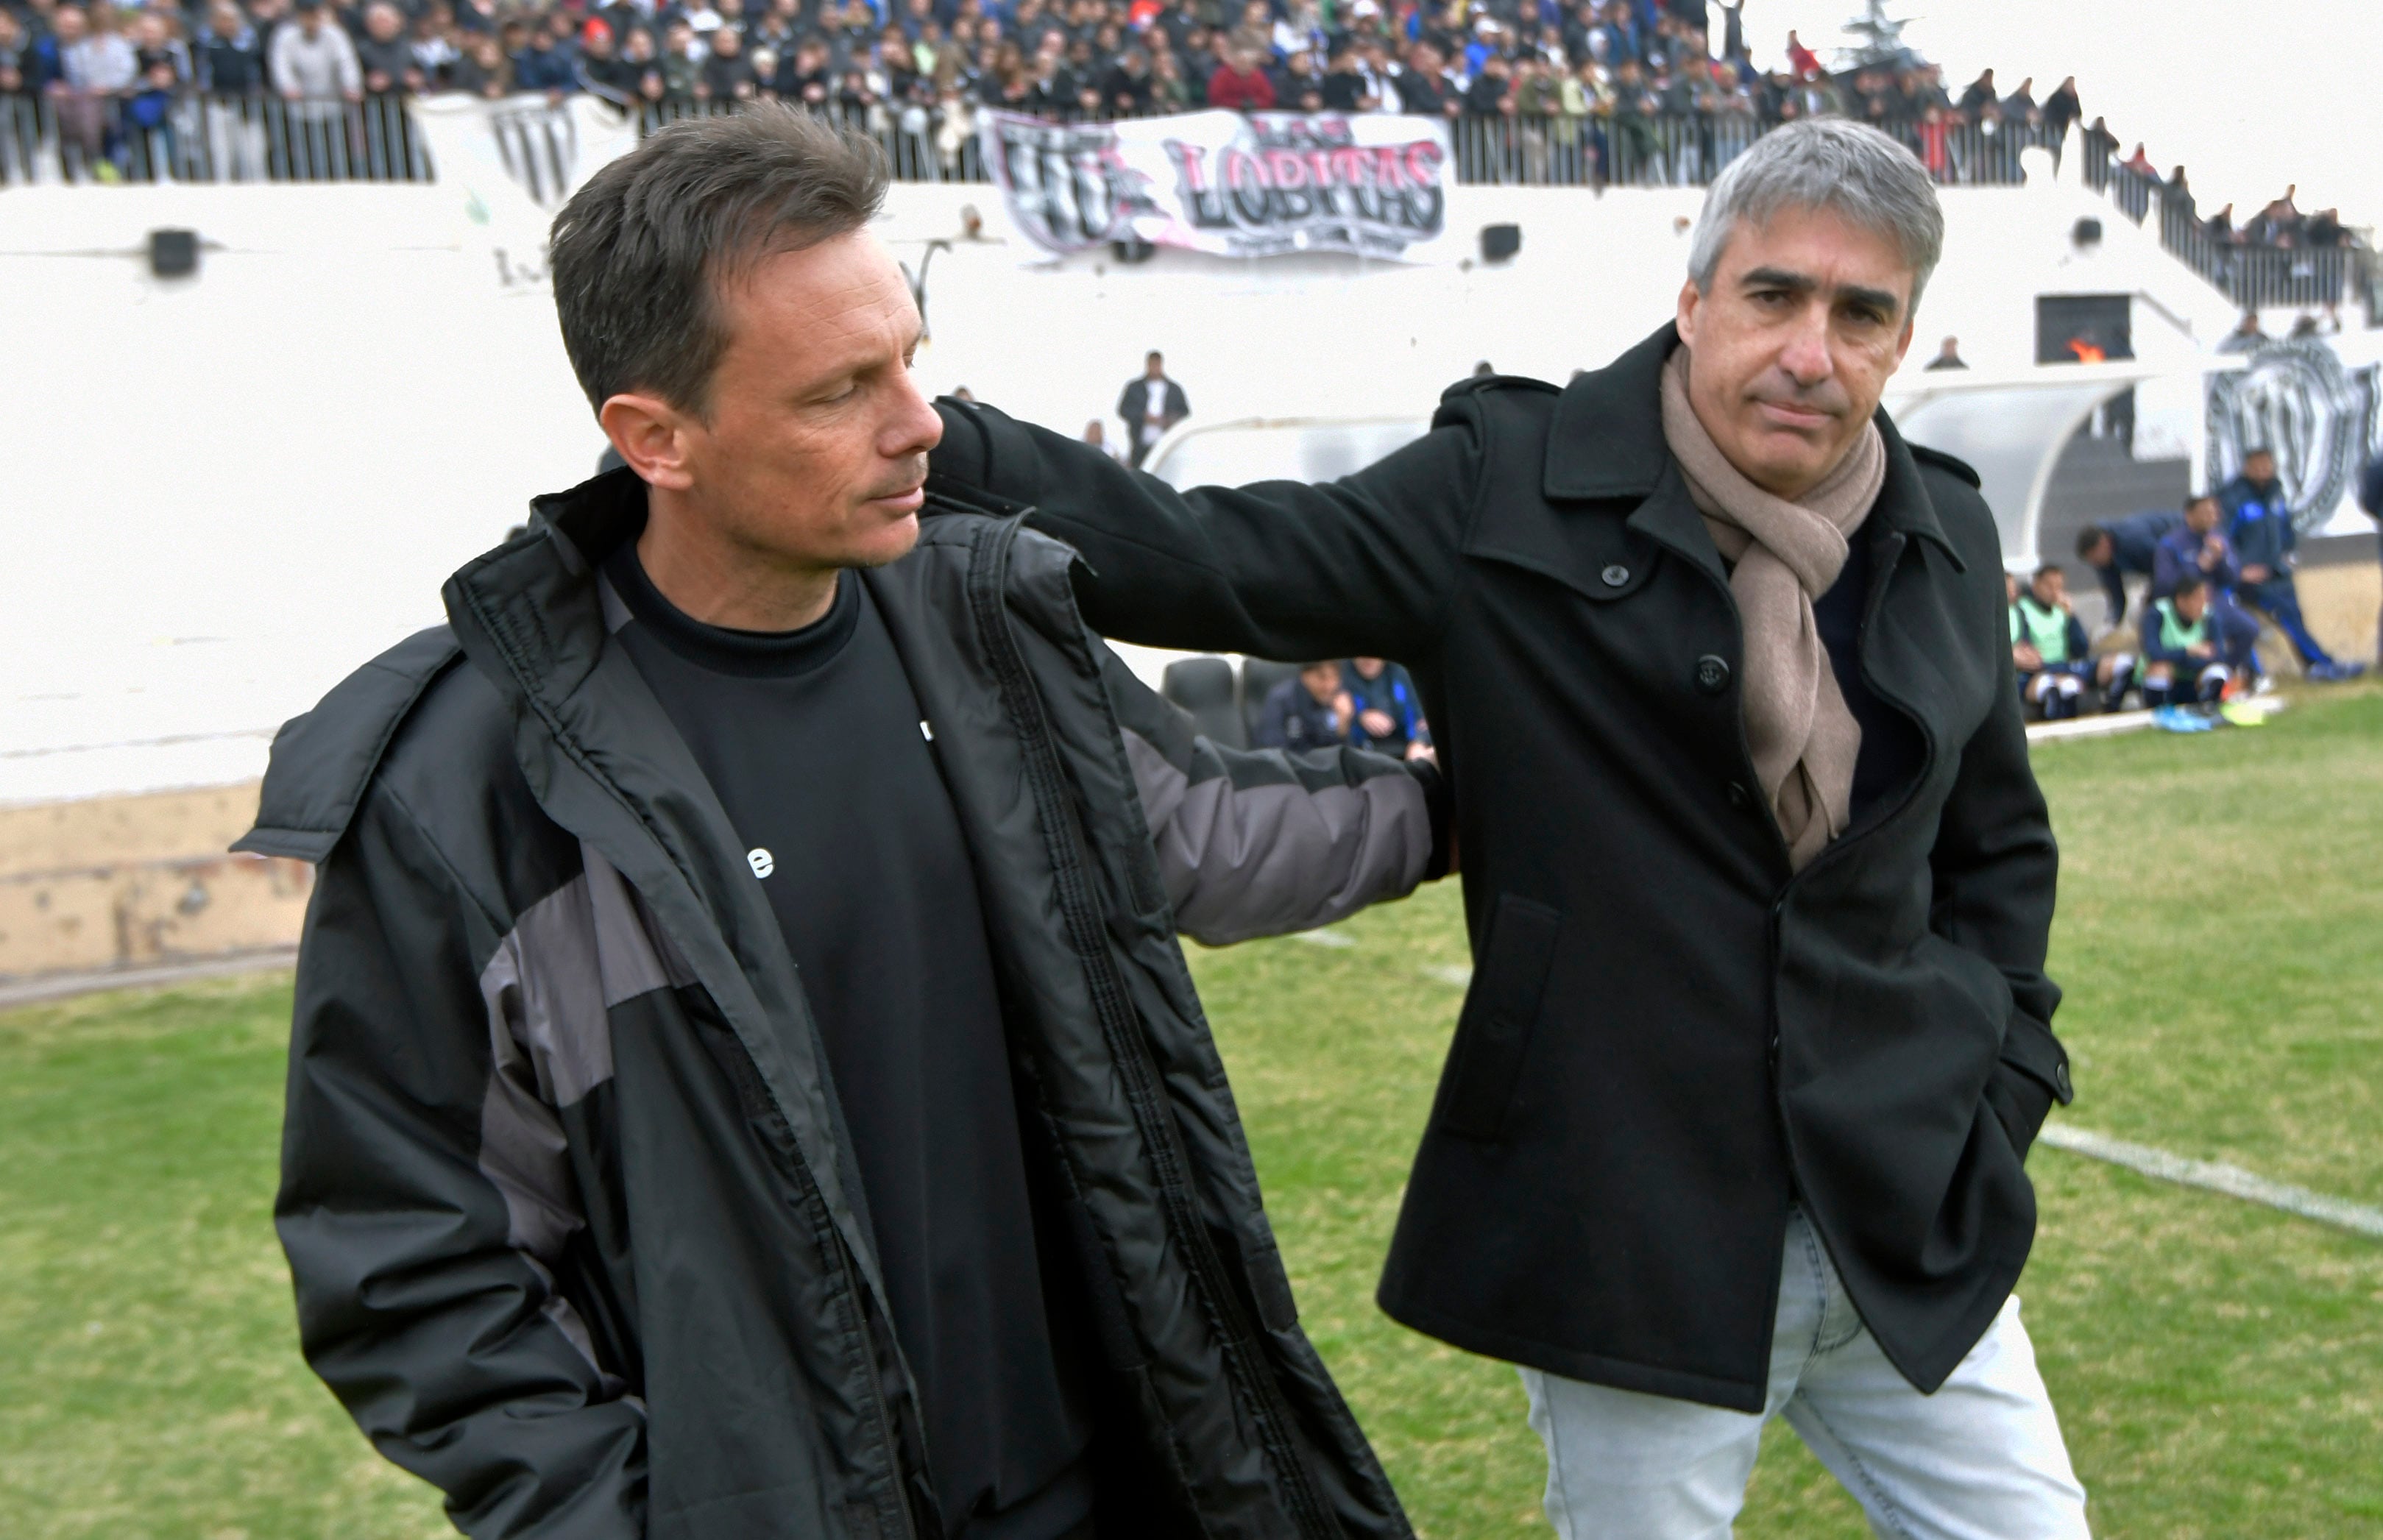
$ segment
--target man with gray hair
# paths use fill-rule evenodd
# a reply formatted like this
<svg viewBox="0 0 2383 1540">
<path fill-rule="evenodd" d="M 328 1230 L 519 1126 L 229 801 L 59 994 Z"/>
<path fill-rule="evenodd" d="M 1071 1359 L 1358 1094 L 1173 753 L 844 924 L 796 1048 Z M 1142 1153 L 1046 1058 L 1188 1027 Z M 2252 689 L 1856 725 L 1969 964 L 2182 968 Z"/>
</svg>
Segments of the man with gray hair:
<svg viewBox="0 0 2383 1540">
<path fill-rule="evenodd" d="M 886 189 L 876 148 L 792 108 L 769 105 L 665 128 L 588 179 L 556 219 L 550 267 L 565 350 L 622 467 L 538 502 L 527 531 L 454 574 L 442 625 L 370 662 L 278 736 L 250 848 L 319 863 L 298 967 L 278 1221 L 307 1357 L 386 1456 L 439 1486 L 466 1534 L 529 1540 L 1413 1540 L 1394 1495 L 1300 1326 L 1224 1076 L 1174 939 L 1178 929 L 1216 942 L 1316 925 L 1412 887 L 1432 864 L 1436 772 L 1343 748 L 1301 757 L 1219 750 L 1121 668 L 1071 606 L 1064 546 L 921 490 L 940 422 L 910 375 L 922 324 L 899 266 L 869 228 Z"/>
<path fill-rule="evenodd" d="M 929 484 L 998 501 L 1083 550 L 1078 598 L 1094 628 L 1141 643 L 1278 657 L 1389 656 L 1417 679 L 1451 785 L 1475 970 L 1378 1292 L 1383 1309 L 1421 1332 L 1520 1365 L 1550 1460 L 1546 1510 L 1563 1536 L 1721 1536 L 1740 1507 L 1766 1418 L 1784 1414 L 1887 1534 L 2081 1536 L 2084 1503 L 2013 1296 L 2036 1222 L 2023 1159 L 2051 1105 L 2071 1096 L 2044 961 L 2057 861 L 2010 670 L 1997 530 L 1966 465 L 1904 441 L 1878 405 L 1941 249 L 1943 220 L 1924 168 L 1883 134 L 1843 120 L 1809 120 L 1773 132 L 1733 163 L 1710 192 L 1673 321 L 1604 369 L 1555 387 L 1497 376 L 1453 386 L 1422 440 L 1337 483 L 1176 490 L 990 409 L 947 402 Z"/>
</svg>

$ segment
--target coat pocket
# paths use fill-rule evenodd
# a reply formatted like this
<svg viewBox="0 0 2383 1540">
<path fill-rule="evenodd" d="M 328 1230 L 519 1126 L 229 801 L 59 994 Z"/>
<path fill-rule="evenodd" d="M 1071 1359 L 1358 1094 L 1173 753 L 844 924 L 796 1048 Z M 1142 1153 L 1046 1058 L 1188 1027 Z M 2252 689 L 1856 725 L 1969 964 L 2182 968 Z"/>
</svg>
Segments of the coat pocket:
<svg viewBox="0 0 2383 1540">
<path fill-rule="evenodd" d="M 1493 906 L 1481 962 L 1472 981 L 1460 1019 L 1438 1121 L 1440 1130 L 1459 1137 L 1493 1140 L 1502 1129 L 1538 1015 L 1562 918 L 1557 909 L 1510 894 L 1500 894 Z"/>
</svg>

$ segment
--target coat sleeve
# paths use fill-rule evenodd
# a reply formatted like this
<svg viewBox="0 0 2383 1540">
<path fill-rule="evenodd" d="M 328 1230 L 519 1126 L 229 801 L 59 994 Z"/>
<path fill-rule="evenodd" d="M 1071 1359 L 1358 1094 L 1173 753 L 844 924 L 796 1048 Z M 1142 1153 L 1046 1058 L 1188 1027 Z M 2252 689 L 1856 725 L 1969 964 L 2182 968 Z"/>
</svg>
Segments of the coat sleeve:
<svg viewBox="0 0 2383 1540">
<path fill-rule="evenodd" d="M 385 1458 L 441 1488 L 457 1528 L 481 1540 L 632 1540 L 645 1534 L 646 1421 L 642 1404 L 594 1361 L 583 1322 L 556 1287 L 550 1264 L 577 1212 L 561 1125 L 482 990 L 481 966 L 500 953 L 500 930 L 392 794 L 376 788 L 320 869 L 301 951 L 276 1223 L 292 1270 L 303 1349 L 308 1361 Z"/>
<path fill-rule="evenodd" d="M 2023 1158 L 2055 1100 L 2066 1104 L 2072 1097 L 2066 1053 L 2050 1026 L 2061 991 L 2043 972 L 2056 893 L 2057 854 L 2045 804 L 2031 770 L 2016 674 L 1999 662 L 2004 640 L 1997 626 L 1986 642 L 1997 656 L 1998 699 L 1961 752 L 1960 770 L 1944 810 L 1932 856 L 1932 928 L 1947 941 L 1993 963 L 2008 983 L 2014 1003 L 1998 1065 L 1985 1090 L 1986 1098 Z"/>
<path fill-rule="evenodd" d="M 1190 717 L 1142 684 L 1113 654 L 1102 648 L 1104 683 L 1115 708 L 1178 930 L 1211 946 L 1316 928 L 1379 901 L 1405 896 L 1422 881 L 1446 872 L 1447 801 L 1437 768 L 1426 762 L 1405 763 L 1350 747 L 1300 754 L 1228 749 L 1197 733 Z"/>
<path fill-rule="evenodd" d="M 1436 638 L 1458 568 L 1458 549 L 1477 482 L 1473 402 L 1458 397 L 1426 437 L 1350 476 L 1324 485 L 1280 481 L 1179 492 L 1154 476 L 1127 469 L 1096 450 L 987 408 L 940 400 L 945 432 L 932 459 L 930 484 L 967 502 L 1031 511 L 1028 523 L 1074 546 L 1087 560 L 1076 576 L 1079 601 L 1095 632 L 1146 645 L 1292 659 L 1359 655 L 1416 657 Z"/>
</svg>

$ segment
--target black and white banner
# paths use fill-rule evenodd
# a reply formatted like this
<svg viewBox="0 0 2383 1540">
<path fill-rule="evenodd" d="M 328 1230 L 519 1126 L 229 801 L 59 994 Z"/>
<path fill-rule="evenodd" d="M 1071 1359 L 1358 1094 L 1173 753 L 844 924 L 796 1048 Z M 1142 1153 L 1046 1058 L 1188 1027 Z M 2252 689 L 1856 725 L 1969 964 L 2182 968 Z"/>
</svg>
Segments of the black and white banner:
<svg viewBox="0 0 2383 1540">
<path fill-rule="evenodd" d="M 1322 251 L 1407 261 L 1431 261 L 1446 231 L 1450 130 L 1439 119 L 1392 116 L 1210 111 L 1110 123 L 1063 125 L 999 111 L 982 115 L 980 130 L 983 157 L 1016 224 L 1037 246 L 1059 255 L 1128 240 L 1242 258 Z"/>
</svg>

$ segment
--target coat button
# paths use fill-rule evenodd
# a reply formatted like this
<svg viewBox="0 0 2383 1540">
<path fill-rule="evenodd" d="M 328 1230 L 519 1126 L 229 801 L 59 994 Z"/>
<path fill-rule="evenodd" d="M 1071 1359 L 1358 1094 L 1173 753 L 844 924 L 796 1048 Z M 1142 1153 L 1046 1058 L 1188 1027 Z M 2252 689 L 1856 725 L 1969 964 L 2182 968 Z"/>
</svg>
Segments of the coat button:
<svg viewBox="0 0 2383 1540">
<path fill-rule="evenodd" d="M 1619 564 L 1611 564 L 1604 567 L 1600 575 L 1603 581 L 1607 585 L 1617 588 L 1625 585 L 1629 582 L 1631 574 L 1628 567 Z"/>
<path fill-rule="evenodd" d="M 1698 659 L 1695 671 L 1696 683 L 1699 688 L 1709 695 L 1719 695 L 1728 687 L 1732 670 L 1727 660 L 1717 655 L 1707 654 Z"/>
<path fill-rule="evenodd" d="M 1742 810 L 1747 808 L 1751 803 L 1751 795 L 1747 789 L 1742 782 L 1733 782 L 1728 785 L 1727 792 L 1728 799 L 1733 807 Z"/>
<path fill-rule="evenodd" d="M 2064 1103 L 2073 1098 L 2073 1088 L 2068 1066 L 2063 1061 L 2056 1066 L 2054 1078 L 2056 1090 Z"/>
</svg>

